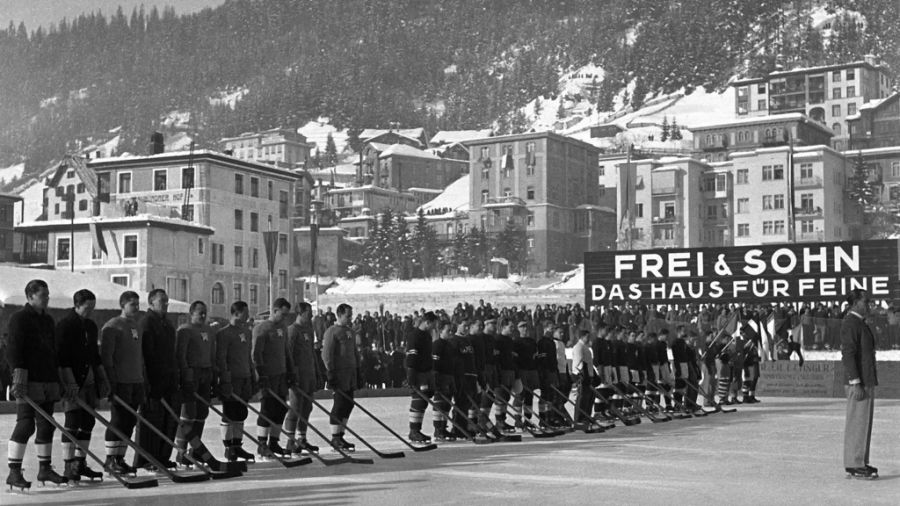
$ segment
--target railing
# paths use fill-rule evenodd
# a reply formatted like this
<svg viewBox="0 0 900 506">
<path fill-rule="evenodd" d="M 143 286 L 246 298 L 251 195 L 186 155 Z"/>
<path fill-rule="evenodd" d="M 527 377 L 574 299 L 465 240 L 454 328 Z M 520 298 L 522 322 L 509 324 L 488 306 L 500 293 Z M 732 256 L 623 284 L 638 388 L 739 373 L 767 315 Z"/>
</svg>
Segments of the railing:
<svg viewBox="0 0 900 506">
<path fill-rule="evenodd" d="M 495 206 L 493 207 L 512 206 L 526 206 L 525 201 L 518 197 L 512 196 L 506 196 L 502 197 L 489 197 L 485 203 L 483 203 L 483 207 L 488 207 Z"/>
<path fill-rule="evenodd" d="M 681 192 L 681 187 L 679 184 L 674 186 L 665 186 L 661 187 L 653 186 L 651 193 L 653 195 L 672 195 L 677 194 Z"/>
<path fill-rule="evenodd" d="M 820 217 L 823 215 L 823 211 L 821 207 L 814 207 L 816 208 L 808 207 L 802 207 L 800 208 L 795 208 L 794 213 L 796 217 Z"/>
<path fill-rule="evenodd" d="M 821 187 L 823 183 L 822 178 L 818 176 L 812 176 L 810 177 L 801 177 L 795 181 L 795 188 L 814 187 Z"/>
<path fill-rule="evenodd" d="M 677 223 L 681 223 L 681 217 L 676 215 L 677 216 L 654 217 L 652 221 L 653 225 L 672 225 Z"/>
<path fill-rule="evenodd" d="M 802 232 L 798 233 L 796 237 L 796 241 L 800 242 L 804 242 L 823 241 L 823 231 L 819 230 L 820 231 L 806 232 Z"/>
</svg>

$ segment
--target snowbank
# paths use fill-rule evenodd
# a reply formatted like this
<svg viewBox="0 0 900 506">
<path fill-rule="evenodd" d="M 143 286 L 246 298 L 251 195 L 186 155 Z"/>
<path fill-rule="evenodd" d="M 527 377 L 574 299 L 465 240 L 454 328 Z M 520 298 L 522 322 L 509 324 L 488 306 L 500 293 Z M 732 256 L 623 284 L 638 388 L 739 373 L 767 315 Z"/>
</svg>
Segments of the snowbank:
<svg viewBox="0 0 900 506">
<path fill-rule="evenodd" d="M 366 277 L 352 279 L 340 278 L 336 280 L 336 286 L 328 289 L 326 294 L 378 294 L 383 295 L 393 293 L 417 293 L 458 292 L 508 291 L 518 289 L 517 285 L 510 280 L 487 278 L 473 278 L 453 277 L 406 280 L 394 280 L 382 282 Z"/>
</svg>

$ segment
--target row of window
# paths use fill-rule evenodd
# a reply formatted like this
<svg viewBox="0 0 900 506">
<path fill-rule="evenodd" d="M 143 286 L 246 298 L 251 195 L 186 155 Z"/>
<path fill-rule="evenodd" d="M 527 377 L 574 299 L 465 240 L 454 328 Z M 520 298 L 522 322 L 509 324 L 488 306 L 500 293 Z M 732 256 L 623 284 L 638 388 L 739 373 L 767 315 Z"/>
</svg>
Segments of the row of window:
<svg viewBox="0 0 900 506">
<path fill-rule="evenodd" d="M 138 257 L 138 238 L 137 234 L 125 234 L 123 237 L 123 259 L 128 260 L 136 260 Z M 71 241 L 69 237 L 57 237 L 56 258 L 57 262 L 64 261 L 70 261 L 72 253 L 71 245 Z M 101 258 L 99 251 L 92 250 L 92 259 L 96 260 Z"/>
<path fill-rule="evenodd" d="M 215 265 L 225 266 L 225 260 L 224 245 L 217 243 L 211 243 L 211 263 Z M 244 267 L 244 246 L 234 245 L 233 256 L 234 267 Z M 249 268 L 258 268 L 260 255 L 258 248 L 248 248 L 249 252 Z M 279 255 L 283 255 L 287 253 L 288 245 L 288 240 L 287 235 L 283 234 L 278 235 L 277 251 Z M 203 243 L 201 238 L 198 247 L 198 253 L 203 255 Z"/>
<path fill-rule="evenodd" d="M 488 189 L 481 190 L 481 203 L 483 204 L 487 203 L 490 197 L 490 193 Z M 535 200 L 535 191 L 533 187 L 528 187 L 526 190 L 526 200 Z M 501 196 L 504 197 L 513 197 L 514 195 L 513 191 L 508 187 L 503 189 Z"/>
<path fill-rule="evenodd" d="M 153 191 L 164 191 L 168 189 L 168 169 L 154 169 L 153 174 Z M 118 172 L 118 193 L 132 193 L 132 172 Z M 183 189 L 195 187 L 195 168 L 181 168 L 181 188 Z M 249 177 L 249 191 L 250 197 L 260 197 L 260 179 L 256 177 Z M 235 193 L 244 195 L 244 175 L 235 173 Z M 268 200 L 274 200 L 274 181 L 267 181 L 267 194 Z M 281 190 L 280 200 L 286 201 L 287 191 Z M 57 195 L 62 197 L 61 187 L 57 187 Z M 80 183 L 78 192 L 83 192 L 83 184 Z M 100 174 L 101 178 L 107 174 Z"/>
</svg>

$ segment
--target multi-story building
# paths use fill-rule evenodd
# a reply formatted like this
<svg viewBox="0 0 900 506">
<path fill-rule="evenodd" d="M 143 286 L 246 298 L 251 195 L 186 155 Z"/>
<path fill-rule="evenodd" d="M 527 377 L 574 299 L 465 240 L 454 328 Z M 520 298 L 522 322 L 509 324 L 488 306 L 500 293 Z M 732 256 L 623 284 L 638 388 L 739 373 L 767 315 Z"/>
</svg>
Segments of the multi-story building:
<svg viewBox="0 0 900 506">
<path fill-rule="evenodd" d="M 608 248 L 614 240 L 614 210 L 598 206 L 597 162 L 599 150 L 590 144 L 549 132 L 510 135 L 472 140 L 465 143 L 471 153 L 470 170 L 469 216 L 472 224 L 484 230 L 489 235 L 496 235 L 510 223 L 526 230 L 529 271 L 544 271 L 582 262 L 584 252 Z"/>
<path fill-rule="evenodd" d="M 404 214 L 413 213 L 426 199 L 420 194 L 418 195 L 408 191 L 402 191 L 370 185 L 330 189 L 325 196 L 326 208 L 330 209 L 338 219 L 345 219 L 367 213 L 374 214 L 389 209 L 395 214 Z"/>
<path fill-rule="evenodd" d="M 829 127 L 834 133 L 831 146 L 838 150 L 846 149 L 849 139 L 847 117 L 855 115 L 861 106 L 872 100 L 884 98 L 890 93 L 892 76 L 886 67 L 876 64 L 874 57 L 867 57 L 864 61 L 772 72 L 765 76 L 735 80 L 731 85 L 735 90 L 737 116 L 767 115 L 800 112 Z"/>
<path fill-rule="evenodd" d="M 851 167 L 855 167 L 858 158 L 862 159 L 868 170 L 870 179 L 880 184 L 882 189 L 881 202 L 885 203 L 889 209 L 895 212 L 900 211 L 900 143 L 893 146 L 851 150 L 843 153 Z"/>
<path fill-rule="evenodd" d="M 0 193 L 0 262 L 9 262 L 14 260 L 14 206 L 23 199 L 19 196 Z"/>
<path fill-rule="evenodd" d="M 266 131 L 243 133 L 236 137 L 223 138 L 219 142 L 223 151 L 239 159 L 262 163 L 277 164 L 281 167 L 292 168 L 306 168 L 310 159 L 310 153 L 315 144 L 308 142 L 306 138 L 295 130 L 280 128 L 274 128 Z"/>
<path fill-rule="evenodd" d="M 424 128 L 403 129 L 364 129 L 358 137 L 362 143 L 377 142 L 377 143 L 390 145 L 397 144 L 402 144 L 421 149 L 425 149 L 429 148 L 428 140 L 425 134 Z"/>
<path fill-rule="evenodd" d="M 620 222 L 619 249 L 631 249 L 748 245 L 772 243 L 836 241 L 859 238 L 860 212 L 848 199 L 845 190 L 847 177 L 852 169 L 852 160 L 826 146 L 776 146 L 732 153 L 731 160 L 712 163 L 685 158 L 676 159 L 642 160 L 619 166 L 620 176 L 618 193 Z"/>
<path fill-rule="evenodd" d="M 847 120 L 849 127 L 849 150 L 855 150 L 896 146 L 900 146 L 900 92 L 896 92 L 884 99 L 873 100 L 860 107 L 856 115 L 848 116 Z"/>
<path fill-rule="evenodd" d="M 813 120 L 801 113 L 787 113 L 775 115 L 756 117 L 744 117 L 720 123 L 701 125 L 692 128 L 695 157 L 714 162 L 727 160 L 731 153 L 765 147 L 784 146 L 792 143 L 799 146 L 812 145 L 828 145 L 832 136 L 832 131 L 821 123 Z"/>
<path fill-rule="evenodd" d="M 214 152 L 202 150 L 93 160 L 86 167 L 96 174 L 96 199 L 110 201 L 100 204 L 97 215 L 76 215 L 74 221 L 48 212 L 48 220 L 19 225 L 17 229 L 26 235 L 26 253 L 39 250 L 43 242 L 47 261 L 57 267 L 95 273 L 99 277 L 139 290 L 166 288 L 172 297 L 181 300 L 203 300 L 209 303 L 210 316 L 228 316 L 228 304 L 238 299 L 247 301 L 253 311 L 267 310 L 270 297 L 293 297 L 295 293 L 292 272 L 291 223 L 292 197 L 297 173 L 265 163 L 240 160 Z M 263 232 L 274 231 L 274 280 L 270 286 Z M 49 191 L 45 206 L 55 208 L 67 195 Z M 101 252 L 100 237 L 108 253 Z"/>
<path fill-rule="evenodd" d="M 468 170 L 468 161 L 442 158 L 431 152 L 403 144 L 388 145 L 369 141 L 362 150 L 360 156 L 361 161 L 358 178 L 363 185 L 372 185 L 382 188 L 392 188 L 402 191 L 413 187 L 437 189 L 441 190 Z"/>
</svg>

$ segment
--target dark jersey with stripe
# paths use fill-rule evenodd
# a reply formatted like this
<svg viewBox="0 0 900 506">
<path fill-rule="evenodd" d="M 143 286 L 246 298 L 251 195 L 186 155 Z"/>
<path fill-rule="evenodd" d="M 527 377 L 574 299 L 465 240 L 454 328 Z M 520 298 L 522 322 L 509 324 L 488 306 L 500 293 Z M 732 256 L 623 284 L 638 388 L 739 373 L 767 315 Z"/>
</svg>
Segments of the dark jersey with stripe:
<svg viewBox="0 0 900 506">
<path fill-rule="evenodd" d="M 416 328 L 409 333 L 407 341 L 405 362 L 405 366 L 420 372 L 426 372 L 431 371 L 434 367 L 432 335 L 429 332 Z"/>
<path fill-rule="evenodd" d="M 533 370 L 537 369 L 535 357 L 537 353 L 537 344 L 533 339 L 527 338 L 520 338 L 513 341 L 513 350 L 515 354 L 515 358 L 516 366 L 522 370 Z"/>
<path fill-rule="evenodd" d="M 504 336 L 503 334 L 496 336 L 494 341 L 496 362 L 499 370 L 516 370 L 516 363 L 513 354 L 513 340 L 508 336 Z"/>
<path fill-rule="evenodd" d="M 432 343 L 432 352 L 435 372 L 439 374 L 454 375 L 456 367 L 457 355 L 456 347 L 446 339 L 441 339 Z"/>
</svg>

